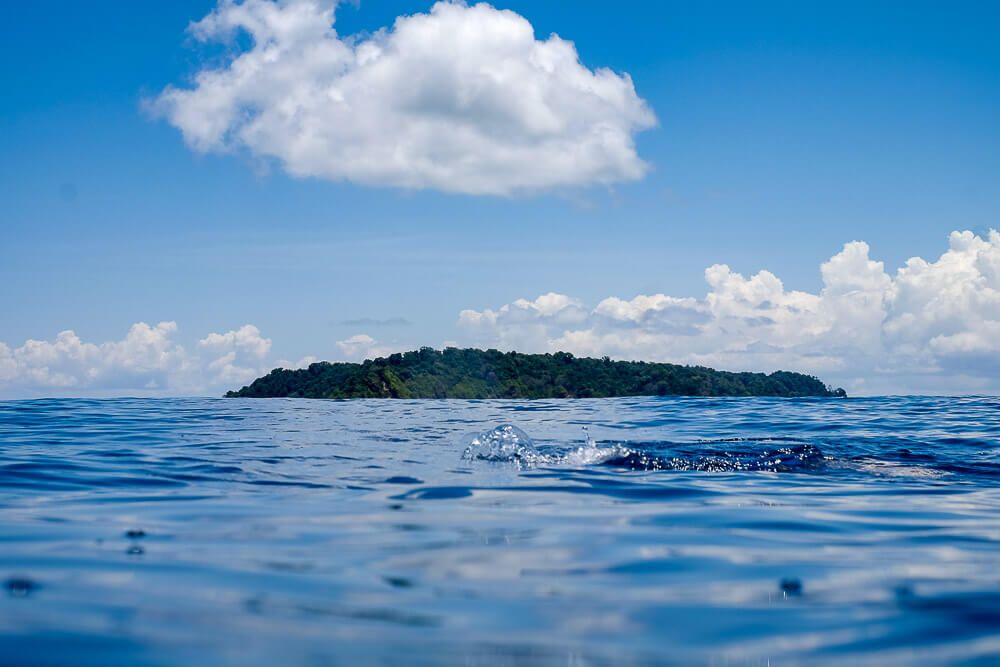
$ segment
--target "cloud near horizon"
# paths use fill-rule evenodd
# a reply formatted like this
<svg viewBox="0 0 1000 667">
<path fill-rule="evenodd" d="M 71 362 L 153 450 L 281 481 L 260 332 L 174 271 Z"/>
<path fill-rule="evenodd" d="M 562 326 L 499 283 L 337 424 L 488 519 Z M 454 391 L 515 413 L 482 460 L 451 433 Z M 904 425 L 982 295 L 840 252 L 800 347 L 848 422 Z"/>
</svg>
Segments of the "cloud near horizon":
<svg viewBox="0 0 1000 667">
<path fill-rule="evenodd" d="M 680 298 L 661 294 L 606 298 L 589 310 L 571 296 L 549 293 L 534 300 L 520 299 L 495 310 L 464 310 L 458 322 L 476 344 L 523 351 L 566 351 L 582 355 L 703 365 L 730 370 L 790 370 L 808 372 L 856 393 L 959 393 L 1000 391 L 1000 234 L 992 230 L 986 238 L 958 230 L 950 235 L 949 249 L 933 263 L 915 256 L 890 277 L 883 264 L 870 258 L 868 243 L 853 241 L 820 267 L 824 287 L 817 294 L 786 290 L 778 277 L 765 269 L 748 278 L 719 263 L 704 271 L 709 290 L 703 298 Z"/>
<path fill-rule="evenodd" d="M 266 362 L 273 341 L 263 337 L 257 327 L 248 325 L 223 333 L 212 333 L 198 341 L 195 352 L 189 352 L 173 340 L 178 328 L 175 322 L 162 322 L 154 326 L 140 322 L 132 325 L 124 339 L 98 344 L 83 341 L 73 330 L 62 331 L 52 341 L 30 340 L 14 349 L 0 341 L 0 394 L 87 395 L 120 394 L 124 391 L 146 394 L 196 394 L 210 391 L 217 392 L 247 383 L 267 370 Z"/>
<path fill-rule="evenodd" d="M 336 345 L 344 360 L 356 362 L 386 356 L 395 352 L 406 351 L 393 346 L 388 346 L 378 343 L 372 336 L 365 334 L 357 334 L 346 339 L 337 341 Z"/>
<path fill-rule="evenodd" d="M 539 41 L 528 19 L 484 3 L 438 2 L 426 13 L 398 17 L 392 26 L 368 36 L 339 36 L 335 29 L 335 0 L 220 0 L 213 11 L 188 29 L 200 42 L 222 41 L 236 48 L 236 37 L 244 33 L 252 41 L 248 49 L 235 51 L 222 67 L 198 70 L 190 87 L 168 86 L 149 106 L 181 131 L 188 146 L 198 152 L 249 151 L 252 155 L 278 159 L 290 175 L 410 189 L 429 189 L 477 195 L 500 195 L 630 181 L 641 178 L 649 168 L 636 152 L 633 135 L 657 123 L 651 108 L 636 92 L 630 77 L 604 68 L 592 70 L 582 65 L 574 44 L 554 34 Z"/>
<path fill-rule="evenodd" d="M 914 256 L 891 276 L 863 241 L 850 242 L 819 268 L 824 286 L 817 294 L 786 289 L 779 278 L 765 269 L 748 278 L 719 263 L 704 271 L 709 290 L 701 299 L 660 294 L 605 298 L 592 308 L 567 295 L 549 293 L 532 300 L 520 299 L 493 310 L 463 310 L 458 318 L 462 336 L 451 344 L 533 352 L 566 351 L 581 355 L 705 365 L 726 370 L 787 370 L 811 373 L 852 393 L 1000 393 L 1000 233 L 992 231 L 985 237 L 958 231 L 951 233 L 948 250 L 933 262 Z M 154 325 L 135 323 L 123 340 L 97 344 L 85 342 L 69 329 L 49 341 L 29 340 L 16 349 L 0 342 L 0 395 L 91 395 L 133 393 L 174 394 L 216 394 L 240 386 L 275 367 L 300 368 L 319 360 L 311 355 L 296 362 L 270 360 L 272 342 L 253 325 L 205 336 L 189 351 L 173 340 L 178 326 L 172 321 Z M 415 347 L 381 342 L 365 332 L 334 342 L 342 360 L 359 361 Z"/>
</svg>

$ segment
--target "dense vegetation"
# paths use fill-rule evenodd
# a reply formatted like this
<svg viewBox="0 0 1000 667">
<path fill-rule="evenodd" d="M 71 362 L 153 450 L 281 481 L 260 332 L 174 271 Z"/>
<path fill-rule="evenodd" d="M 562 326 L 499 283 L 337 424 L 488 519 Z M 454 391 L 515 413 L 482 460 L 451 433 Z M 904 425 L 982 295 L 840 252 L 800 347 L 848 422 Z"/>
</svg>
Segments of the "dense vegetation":
<svg viewBox="0 0 1000 667">
<path fill-rule="evenodd" d="M 354 364 L 320 362 L 299 370 L 276 369 L 242 389 L 227 393 L 226 397 L 383 398 L 569 398 L 662 395 L 714 396 L 845 396 L 843 389 L 831 390 L 815 377 L 782 371 L 769 374 L 720 372 L 708 368 L 659 363 L 613 361 L 609 359 L 578 358 L 566 353 L 536 355 L 450 348 L 440 351 L 424 347 L 419 350 Z"/>
</svg>

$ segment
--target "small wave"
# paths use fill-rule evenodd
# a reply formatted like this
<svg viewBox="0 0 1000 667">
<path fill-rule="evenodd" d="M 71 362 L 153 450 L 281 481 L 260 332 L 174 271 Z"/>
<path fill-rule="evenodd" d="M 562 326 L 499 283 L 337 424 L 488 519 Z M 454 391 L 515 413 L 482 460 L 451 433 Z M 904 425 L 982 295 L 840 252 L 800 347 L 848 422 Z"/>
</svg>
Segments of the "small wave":
<svg viewBox="0 0 1000 667">
<path fill-rule="evenodd" d="M 667 456 L 629 450 L 626 455 L 609 459 L 603 463 L 609 466 L 634 470 L 659 470 L 717 472 L 721 473 L 751 471 L 778 472 L 803 472 L 824 467 L 829 460 L 818 447 L 810 444 L 803 444 L 764 450 L 715 453 L 706 455 Z"/>
</svg>

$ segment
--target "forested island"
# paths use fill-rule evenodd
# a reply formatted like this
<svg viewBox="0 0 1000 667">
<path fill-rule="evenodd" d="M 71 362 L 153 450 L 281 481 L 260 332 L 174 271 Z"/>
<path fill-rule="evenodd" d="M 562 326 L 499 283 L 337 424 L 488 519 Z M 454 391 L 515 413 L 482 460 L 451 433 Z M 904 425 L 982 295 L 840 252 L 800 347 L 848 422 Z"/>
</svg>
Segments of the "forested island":
<svg viewBox="0 0 1000 667">
<path fill-rule="evenodd" d="M 523 399 L 682 395 L 701 396 L 845 397 L 844 389 L 832 389 L 813 376 L 783 371 L 771 373 L 725 372 L 703 367 L 576 357 L 569 353 L 533 354 L 487 350 L 448 348 L 442 351 L 423 347 L 419 350 L 357 363 L 318 362 L 299 370 L 276 369 L 239 390 L 227 392 L 226 397 L 287 397 L 336 399 L 357 398 L 456 398 L 471 399 L 510 398 Z"/>
</svg>

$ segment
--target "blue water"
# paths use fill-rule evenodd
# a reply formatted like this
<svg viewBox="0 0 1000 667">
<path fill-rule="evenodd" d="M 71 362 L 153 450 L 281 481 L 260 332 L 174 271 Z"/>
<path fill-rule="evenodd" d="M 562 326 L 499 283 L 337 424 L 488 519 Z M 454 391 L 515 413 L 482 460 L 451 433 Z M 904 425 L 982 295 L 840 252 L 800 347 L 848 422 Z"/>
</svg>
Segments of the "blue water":
<svg viewBox="0 0 1000 667">
<path fill-rule="evenodd" d="M 835 400 L 642 398 L 563 401 L 51 400 L 0 403 L 0 665 L 632 665 L 999 664 L 1000 648 L 1000 398 L 903 398 Z"/>
</svg>

